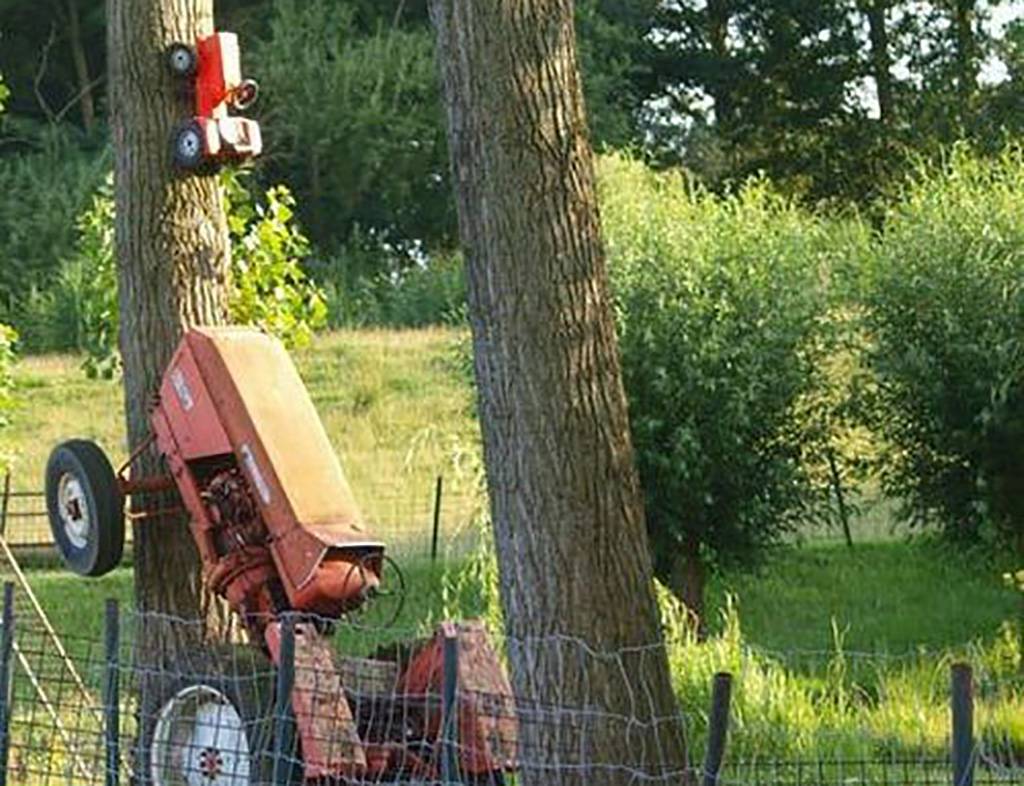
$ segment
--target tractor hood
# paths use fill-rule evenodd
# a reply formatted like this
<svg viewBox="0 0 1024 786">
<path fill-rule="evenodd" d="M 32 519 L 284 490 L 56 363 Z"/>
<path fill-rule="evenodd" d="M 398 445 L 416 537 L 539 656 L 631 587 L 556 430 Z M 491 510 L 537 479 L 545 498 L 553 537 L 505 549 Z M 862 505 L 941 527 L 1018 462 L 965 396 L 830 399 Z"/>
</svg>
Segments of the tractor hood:
<svg viewBox="0 0 1024 786">
<path fill-rule="evenodd" d="M 251 483 L 275 546 L 272 551 L 287 580 L 297 589 L 307 583 L 330 549 L 382 551 L 384 545 L 366 531 L 361 513 L 313 403 L 288 353 L 278 340 L 254 329 L 232 327 L 191 329 L 184 338 L 235 455 Z"/>
</svg>

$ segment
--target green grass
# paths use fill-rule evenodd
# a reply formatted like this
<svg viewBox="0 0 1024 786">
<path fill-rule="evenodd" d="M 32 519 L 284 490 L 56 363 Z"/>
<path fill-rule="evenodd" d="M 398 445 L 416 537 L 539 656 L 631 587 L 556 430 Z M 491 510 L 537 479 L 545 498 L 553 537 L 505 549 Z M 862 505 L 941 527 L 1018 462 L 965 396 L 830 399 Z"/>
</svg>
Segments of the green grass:
<svg viewBox="0 0 1024 786">
<path fill-rule="evenodd" d="M 780 551 L 759 572 L 729 574 L 715 578 L 709 594 L 714 621 L 708 642 L 698 643 L 678 621 L 670 625 L 670 655 L 677 691 L 693 722 L 691 736 L 701 746 L 712 675 L 721 669 L 735 673 L 734 710 L 738 720 L 729 745 L 736 758 L 757 756 L 874 758 L 882 754 L 945 756 L 948 750 L 950 664 L 966 659 L 975 669 L 978 735 L 1024 762 L 1024 653 L 1022 649 L 1022 597 L 1002 583 L 999 567 L 978 556 L 958 554 L 931 542 L 893 542 L 860 545 L 853 552 L 840 545 L 808 546 Z"/>
<path fill-rule="evenodd" d="M 897 654 L 924 648 L 934 650 L 956 646 L 978 638 L 989 639 L 997 635 L 1002 624 L 1020 614 L 1020 599 L 1002 583 L 1000 568 L 982 555 L 959 554 L 935 542 L 891 542 L 858 544 L 852 551 L 839 544 L 812 545 L 782 549 L 762 569 L 747 573 L 738 572 L 713 579 L 709 594 L 712 607 L 722 609 L 727 592 L 736 597 L 748 642 L 777 651 L 825 651 L 834 648 L 834 628 L 842 633 L 846 649 L 854 651 Z"/>
</svg>

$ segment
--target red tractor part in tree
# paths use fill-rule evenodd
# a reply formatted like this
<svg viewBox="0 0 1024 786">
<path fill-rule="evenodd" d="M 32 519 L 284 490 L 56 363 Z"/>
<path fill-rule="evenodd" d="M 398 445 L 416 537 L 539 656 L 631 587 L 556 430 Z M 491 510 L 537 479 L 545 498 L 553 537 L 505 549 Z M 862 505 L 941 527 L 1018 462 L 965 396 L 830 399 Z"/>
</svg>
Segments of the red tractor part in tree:
<svg viewBox="0 0 1024 786">
<path fill-rule="evenodd" d="M 259 124 L 251 119 L 230 115 L 229 110 L 245 111 L 255 100 L 259 91 L 256 82 L 250 79 L 242 79 L 237 36 L 233 33 L 220 32 L 197 39 L 194 46 L 181 43 L 174 44 L 168 49 L 167 62 L 172 73 L 194 97 L 194 116 L 175 130 L 172 148 L 174 161 L 181 168 L 191 170 L 220 161 L 243 159 L 259 155 L 263 147 Z"/>
<path fill-rule="evenodd" d="M 46 479 L 48 512 L 57 547 L 69 568 L 82 575 L 103 575 L 119 563 L 124 541 L 124 496 L 177 490 L 200 556 L 205 584 L 228 602 L 245 623 L 253 643 L 279 661 L 281 617 L 296 614 L 295 684 L 290 697 L 299 732 L 305 778 L 310 781 L 367 774 L 437 778 L 441 727 L 426 703 L 416 709 L 383 707 L 384 716 L 403 716 L 400 735 L 352 712 L 349 692 L 326 637 L 334 621 L 372 601 L 402 600 L 405 583 L 381 542 L 369 533 L 319 417 L 291 359 L 279 341 L 251 328 L 196 328 L 187 331 L 167 367 L 150 410 L 151 437 L 133 452 L 118 474 L 95 444 L 77 439 L 59 445 L 50 456 Z M 470 624 L 459 626 L 460 656 L 459 751 L 463 773 L 494 780 L 514 765 L 515 731 L 508 680 L 481 627 Z M 440 640 L 436 638 L 411 648 L 416 655 L 387 667 L 395 671 L 384 705 L 406 695 L 439 694 Z M 151 745 L 164 745 L 181 732 L 160 732 L 160 722 L 175 720 L 187 701 L 231 702 L 218 686 L 198 684 L 178 687 L 159 708 Z M 155 443 L 167 473 L 153 478 L 127 475 L 138 456 Z M 156 771 L 175 762 L 187 767 L 190 757 L 154 752 L 142 758 L 154 767 L 153 784 L 162 782 Z M 132 515 L 150 526 L 171 511 L 165 506 Z M 213 748 L 195 719 L 194 747 Z M 228 753 L 215 750 L 202 761 L 228 760 Z M 217 782 L 245 784 L 248 777 Z M 237 709 L 238 729 L 244 726 L 241 709 Z"/>
</svg>

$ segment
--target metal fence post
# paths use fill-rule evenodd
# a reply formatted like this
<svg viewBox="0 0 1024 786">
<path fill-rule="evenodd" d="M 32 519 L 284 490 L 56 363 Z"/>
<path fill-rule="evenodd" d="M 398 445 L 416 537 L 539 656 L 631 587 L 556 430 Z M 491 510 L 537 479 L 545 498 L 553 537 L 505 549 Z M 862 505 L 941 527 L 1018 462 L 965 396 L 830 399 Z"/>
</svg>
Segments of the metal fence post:
<svg viewBox="0 0 1024 786">
<path fill-rule="evenodd" d="M 443 627 L 443 675 L 442 698 L 441 735 L 442 756 L 441 763 L 442 783 L 447 784 L 459 783 L 457 695 L 458 681 L 458 628 L 452 623 L 446 623 Z"/>
<path fill-rule="evenodd" d="M 953 782 L 954 786 L 973 786 L 974 776 L 973 699 L 973 679 L 971 665 L 964 663 L 956 663 L 952 665 L 951 702 L 952 724 L 952 744 Z"/>
<path fill-rule="evenodd" d="M 105 666 L 105 677 L 103 685 L 104 734 L 105 750 L 105 786 L 117 786 L 119 780 L 120 760 L 119 744 L 120 740 L 119 685 L 120 680 L 119 655 L 119 605 L 117 599 L 107 599 L 105 609 L 104 644 Z"/>
<path fill-rule="evenodd" d="M 725 750 L 729 718 L 732 675 L 727 672 L 719 672 L 714 675 L 709 722 L 708 743 L 705 755 L 703 774 L 703 786 L 717 786 L 722 762 Z"/>
<path fill-rule="evenodd" d="M 3 490 L 2 499 L 0 499 L 0 535 L 6 535 L 7 516 L 9 508 L 11 477 L 8 471 L 4 476 Z"/>
<path fill-rule="evenodd" d="M 287 615 L 281 625 L 281 636 L 276 676 L 274 722 L 274 751 L 272 781 L 277 786 L 286 786 L 290 783 L 292 743 L 292 727 L 290 714 L 291 702 L 291 695 L 295 680 L 295 621 L 293 616 Z"/>
<path fill-rule="evenodd" d="M 0 635 L 0 786 L 6 786 L 10 744 L 10 724 L 13 695 L 11 680 L 11 659 L 14 641 L 14 583 L 8 581 L 3 585 L 2 631 Z"/>
<path fill-rule="evenodd" d="M 431 558 L 432 562 L 436 562 L 439 544 L 439 534 L 441 518 L 441 509 L 443 490 L 443 476 L 439 475 L 436 480 L 433 512 L 431 554 Z"/>
</svg>

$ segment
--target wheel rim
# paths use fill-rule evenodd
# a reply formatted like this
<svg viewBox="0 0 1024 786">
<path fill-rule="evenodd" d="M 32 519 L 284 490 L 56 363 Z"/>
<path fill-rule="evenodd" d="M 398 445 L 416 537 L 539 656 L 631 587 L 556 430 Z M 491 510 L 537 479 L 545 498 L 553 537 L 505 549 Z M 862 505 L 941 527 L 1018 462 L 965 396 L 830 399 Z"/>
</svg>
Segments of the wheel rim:
<svg viewBox="0 0 1024 786">
<path fill-rule="evenodd" d="M 248 786 L 250 782 L 250 749 L 241 716 L 235 706 L 219 691 L 209 685 L 194 685 L 181 690 L 161 708 L 155 725 L 150 751 L 151 773 L 154 786 Z"/>
<path fill-rule="evenodd" d="M 80 480 L 74 474 L 66 473 L 61 476 L 58 486 L 58 504 L 60 517 L 66 536 L 74 547 L 80 549 L 86 546 L 91 523 L 87 496 Z"/>
<path fill-rule="evenodd" d="M 171 64 L 173 69 L 179 73 L 186 73 L 191 69 L 192 61 L 191 53 L 182 48 L 174 50 L 171 55 Z"/>
<path fill-rule="evenodd" d="M 179 138 L 178 143 L 178 147 L 179 155 L 185 160 L 192 160 L 198 158 L 201 152 L 202 145 L 200 137 L 195 131 L 190 129 L 182 134 Z"/>
</svg>

